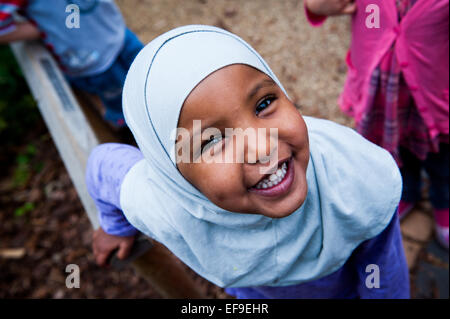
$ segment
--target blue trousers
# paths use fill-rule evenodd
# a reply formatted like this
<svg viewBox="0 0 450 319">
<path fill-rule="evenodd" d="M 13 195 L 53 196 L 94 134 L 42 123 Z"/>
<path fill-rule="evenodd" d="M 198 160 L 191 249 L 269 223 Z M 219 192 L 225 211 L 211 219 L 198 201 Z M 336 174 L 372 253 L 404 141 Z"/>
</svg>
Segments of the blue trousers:
<svg viewBox="0 0 450 319">
<path fill-rule="evenodd" d="M 423 161 L 420 160 L 408 150 L 404 148 L 400 148 L 400 154 L 403 164 L 400 170 L 403 178 L 403 187 L 402 200 L 408 202 L 414 202 L 421 199 L 421 172 L 423 168 L 429 177 L 430 184 L 429 195 L 431 203 L 435 209 L 442 209 L 449 208 L 449 144 L 440 143 L 440 149 L 439 153 L 429 153 L 427 158 Z"/>
<path fill-rule="evenodd" d="M 122 109 L 122 91 L 124 83 L 128 70 L 136 56 L 144 46 L 131 30 L 126 29 L 125 38 L 123 48 L 114 62 L 107 70 L 102 73 L 91 76 L 68 78 L 71 85 L 83 91 L 99 96 L 106 110 L 104 118 L 114 126 L 119 127 L 125 126 L 124 116 Z"/>
</svg>

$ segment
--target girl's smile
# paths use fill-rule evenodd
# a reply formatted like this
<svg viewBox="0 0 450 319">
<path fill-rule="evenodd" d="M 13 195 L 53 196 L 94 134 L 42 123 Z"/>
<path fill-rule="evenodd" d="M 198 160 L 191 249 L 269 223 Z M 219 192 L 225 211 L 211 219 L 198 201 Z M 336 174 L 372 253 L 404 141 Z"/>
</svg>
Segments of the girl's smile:
<svg viewBox="0 0 450 319">
<path fill-rule="evenodd" d="M 302 205 L 307 195 L 306 170 L 309 159 L 309 146 L 306 126 L 299 112 L 277 84 L 268 76 L 252 67 L 241 64 L 235 64 L 223 68 L 209 75 L 194 88 L 185 101 L 179 117 L 178 127 L 188 130 L 191 136 L 196 134 L 193 130 L 193 120 L 200 120 L 202 124 L 207 124 L 200 130 L 215 128 L 214 135 L 202 140 L 201 144 L 190 148 L 192 160 L 178 162 L 177 167 L 183 176 L 217 206 L 232 212 L 259 214 L 274 218 L 288 216 Z M 253 142 L 248 138 L 243 140 L 243 147 L 236 147 L 235 156 L 245 159 L 230 162 L 198 160 L 200 155 L 209 154 L 213 158 L 234 145 L 224 134 L 226 128 L 253 129 L 251 130 L 265 129 L 267 143 Z M 267 163 L 260 154 L 276 160 Z M 268 174 L 262 174 L 264 168 L 275 168 Z M 270 132 L 275 128 L 278 136 L 275 140 Z M 177 140 L 177 143 L 192 143 L 192 141 Z M 258 154 L 255 161 L 249 154 Z"/>
<path fill-rule="evenodd" d="M 287 193 L 292 185 L 294 179 L 295 173 L 293 165 L 293 158 L 291 157 L 285 160 L 281 160 L 275 173 L 271 174 L 268 174 L 264 177 L 253 187 L 249 188 L 249 191 L 257 194 L 263 196 L 274 197 L 278 197 L 282 196 Z"/>
</svg>

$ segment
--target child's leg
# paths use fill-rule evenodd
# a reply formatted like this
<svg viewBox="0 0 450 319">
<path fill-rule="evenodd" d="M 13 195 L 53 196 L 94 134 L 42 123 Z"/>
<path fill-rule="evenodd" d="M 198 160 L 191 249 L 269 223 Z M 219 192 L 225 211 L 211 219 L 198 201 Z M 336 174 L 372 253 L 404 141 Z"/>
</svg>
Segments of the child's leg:
<svg viewBox="0 0 450 319">
<path fill-rule="evenodd" d="M 436 236 L 441 245 L 448 249 L 449 245 L 449 144 L 440 144 L 440 153 L 430 153 L 424 164 L 430 179 L 430 200 L 434 208 L 435 223 L 436 229 Z"/>
<path fill-rule="evenodd" d="M 71 85 L 83 91 L 99 96 L 105 109 L 103 116 L 105 120 L 109 122 L 113 126 L 117 128 L 125 126 L 124 118 L 122 108 L 122 90 L 126 74 L 117 59 L 106 71 L 97 75 L 73 78 L 68 78 Z"/>
<path fill-rule="evenodd" d="M 405 148 L 399 146 L 399 153 L 401 160 L 403 164 L 400 169 L 403 181 L 403 188 L 401 201 L 399 205 L 399 215 L 401 219 L 411 210 L 415 203 L 421 199 L 421 174 L 422 162 L 413 154 Z"/>
<path fill-rule="evenodd" d="M 98 84 L 99 92 L 98 94 L 106 109 L 104 119 L 112 124 L 115 128 L 121 128 L 126 126 L 122 106 L 122 92 L 126 74 L 116 58 L 116 60 L 112 66 L 99 78 L 94 80 L 100 82 Z"/>
<path fill-rule="evenodd" d="M 142 43 L 132 31 L 127 28 L 126 30 L 125 37 L 124 46 L 118 58 L 120 62 L 125 70 L 125 75 L 128 70 L 137 55 L 141 50 L 144 46 Z"/>
<path fill-rule="evenodd" d="M 426 171 L 429 176 L 430 182 L 430 200 L 433 205 L 435 209 L 449 209 L 449 144 L 440 144 L 440 153 L 430 153 L 424 163 L 424 167 Z"/>
<path fill-rule="evenodd" d="M 135 35 L 127 28 L 123 48 L 114 62 L 108 70 L 98 75 L 88 77 L 84 82 L 90 87 L 86 89 L 94 90 L 95 92 L 100 98 L 106 110 L 104 116 L 105 120 L 111 123 L 115 128 L 120 128 L 125 126 L 125 122 L 122 107 L 122 93 L 123 87 L 128 70 L 135 57 L 143 47 L 143 45 Z"/>
</svg>

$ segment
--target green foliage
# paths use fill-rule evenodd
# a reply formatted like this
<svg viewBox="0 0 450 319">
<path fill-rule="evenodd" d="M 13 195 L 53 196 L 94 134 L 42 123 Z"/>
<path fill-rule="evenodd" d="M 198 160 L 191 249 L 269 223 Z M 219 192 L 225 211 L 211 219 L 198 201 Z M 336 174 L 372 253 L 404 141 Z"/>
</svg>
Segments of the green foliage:
<svg viewBox="0 0 450 319">
<path fill-rule="evenodd" d="M 27 213 L 32 211 L 35 207 L 34 203 L 30 202 L 27 202 L 20 207 L 14 210 L 14 216 L 19 217 L 20 217 L 26 214 Z"/>
<path fill-rule="evenodd" d="M 32 144 L 29 144 L 25 149 L 25 151 L 17 155 L 16 160 L 16 166 L 14 170 L 13 177 L 13 187 L 23 187 L 27 182 L 32 173 L 33 169 L 31 166 L 31 160 L 35 155 L 37 151 L 36 147 Z M 39 169 L 39 167 L 34 167 L 34 169 Z"/>
<path fill-rule="evenodd" d="M 33 98 L 30 93 L 27 85 L 9 47 L 0 45 L 0 139 L 2 144 L 9 145 L 14 145 L 28 132 L 39 117 L 39 113 Z"/>
</svg>

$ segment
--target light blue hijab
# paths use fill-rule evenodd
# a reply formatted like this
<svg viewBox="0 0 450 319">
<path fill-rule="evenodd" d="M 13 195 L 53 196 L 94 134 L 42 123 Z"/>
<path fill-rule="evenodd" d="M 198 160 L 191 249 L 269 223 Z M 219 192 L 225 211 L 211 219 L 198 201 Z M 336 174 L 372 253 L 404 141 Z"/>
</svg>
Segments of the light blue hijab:
<svg viewBox="0 0 450 319">
<path fill-rule="evenodd" d="M 240 38 L 224 30 L 212 26 L 193 25 L 174 29 L 153 40 L 139 54 L 133 63 L 126 79 L 123 96 L 125 118 L 144 156 L 127 174 L 122 185 L 120 202 L 124 213 L 129 222 L 143 233 L 162 243 L 191 268 L 206 279 L 221 287 L 276 286 L 294 285 L 326 276 L 341 267 L 360 243 L 377 235 L 389 224 L 401 195 L 401 177 L 394 161 L 388 152 L 369 142 L 352 130 L 329 121 L 305 117 L 310 141 L 310 159 L 307 171 L 308 193 L 304 204 L 288 217 L 274 219 L 260 215 L 229 212 L 215 205 L 183 178 L 177 169 L 173 156 L 175 145 L 170 133 L 176 128 L 181 108 L 186 98 L 196 85 L 211 73 L 228 65 L 240 63 L 251 66 L 268 75 L 282 87 L 279 81 L 259 54 Z"/>
</svg>

